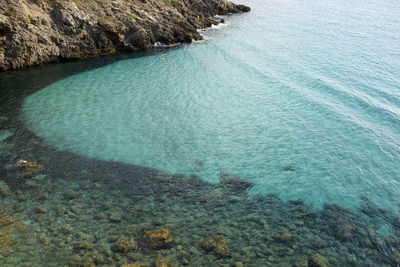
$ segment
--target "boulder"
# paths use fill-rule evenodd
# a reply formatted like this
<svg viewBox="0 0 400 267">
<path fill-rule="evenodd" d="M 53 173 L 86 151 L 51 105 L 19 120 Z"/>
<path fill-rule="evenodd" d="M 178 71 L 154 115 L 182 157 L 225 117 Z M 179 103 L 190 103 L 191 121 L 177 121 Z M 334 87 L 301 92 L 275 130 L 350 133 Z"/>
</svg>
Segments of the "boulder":
<svg viewBox="0 0 400 267">
<path fill-rule="evenodd" d="M 210 234 L 203 242 L 203 247 L 208 250 L 213 252 L 219 256 L 222 257 L 230 257 L 231 255 L 231 249 L 229 245 L 222 235 L 216 234 Z"/>
<path fill-rule="evenodd" d="M 169 228 L 161 228 L 163 229 L 158 229 L 145 232 L 143 238 L 144 242 L 149 248 L 154 249 L 158 249 L 167 248 L 173 245 L 174 243 L 174 239 Z"/>
<path fill-rule="evenodd" d="M 308 266 L 311 267 L 328 267 L 330 266 L 328 260 L 327 260 L 321 255 L 317 253 L 315 254 L 313 254 L 308 262 Z"/>
</svg>

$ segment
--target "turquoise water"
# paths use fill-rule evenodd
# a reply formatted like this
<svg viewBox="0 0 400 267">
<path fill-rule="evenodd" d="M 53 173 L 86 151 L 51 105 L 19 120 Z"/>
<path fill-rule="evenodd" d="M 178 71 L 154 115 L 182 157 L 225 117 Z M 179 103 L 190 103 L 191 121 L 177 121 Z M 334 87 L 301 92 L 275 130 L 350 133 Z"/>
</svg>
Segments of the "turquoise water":
<svg viewBox="0 0 400 267">
<path fill-rule="evenodd" d="M 358 207 L 361 197 L 367 197 L 381 207 L 399 213 L 400 179 L 400 19 L 400 6 L 396 0 L 345 1 L 309 0 L 261 1 L 249 0 L 244 3 L 252 7 L 251 13 L 226 17 L 227 24 L 205 32 L 207 41 L 183 46 L 157 55 L 125 60 L 60 80 L 26 98 L 22 109 L 24 122 L 34 133 L 56 148 L 96 158 L 156 168 L 164 171 L 194 174 L 211 183 L 218 183 L 220 172 L 234 173 L 256 183 L 250 193 L 277 194 L 284 200 L 301 199 L 320 208 L 325 202 L 340 204 L 352 208 Z"/>
</svg>

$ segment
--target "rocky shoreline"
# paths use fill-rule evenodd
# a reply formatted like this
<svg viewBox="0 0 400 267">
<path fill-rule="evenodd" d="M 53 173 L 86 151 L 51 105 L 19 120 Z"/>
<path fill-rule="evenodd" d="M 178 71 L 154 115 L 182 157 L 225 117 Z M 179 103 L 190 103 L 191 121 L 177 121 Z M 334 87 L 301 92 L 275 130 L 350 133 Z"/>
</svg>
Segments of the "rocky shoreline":
<svg viewBox="0 0 400 267">
<path fill-rule="evenodd" d="M 47 63 L 86 58 L 121 52 L 129 52 L 152 48 L 157 44 L 189 43 L 203 38 L 196 30 L 220 23 L 212 16 L 251 11 L 249 7 L 242 5 L 237 5 L 224 0 L 121 0 L 106 1 L 98 0 L 78 1 L 40 0 L 0 0 L 0 71 L 15 70 Z"/>
</svg>

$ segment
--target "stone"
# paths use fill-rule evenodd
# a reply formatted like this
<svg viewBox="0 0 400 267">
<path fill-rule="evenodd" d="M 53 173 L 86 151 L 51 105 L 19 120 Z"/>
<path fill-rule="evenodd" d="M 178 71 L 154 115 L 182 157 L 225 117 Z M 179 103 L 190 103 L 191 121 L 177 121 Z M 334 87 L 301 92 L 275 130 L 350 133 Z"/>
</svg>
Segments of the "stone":
<svg viewBox="0 0 400 267">
<path fill-rule="evenodd" d="M 92 243 L 86 241 L 83 241 L 79 242 L 74 245 L 74 249 L 77 250 L 90 250 L 94 249 L 95 245 Z"/>
<path fill-rule="evenodd" d="M 10 195 L 11 194 L 10 189 L 6 183 L 2 181 L 0 181 L 0 197 L 6 197 Z"/>
<path fill-rule="evenodd" d="M 28 188 L 33 189 L 40 189 L 40 185 L 37 181 L 33 179 L 30 179 L 26 181 L 25 184 Z"/>
<path fill-rule="evenodd" d="M 48 194 L 47 193 L 43 193 L 38 196 L 38 200 L 43 201 L 47 200 L 48 198 Z"/>
<path fill-rule="evenodd" d="M 63 195 L 64 199 L 71 200 L 77 197 L 78 195 L 76 191 L 73 189 L 71 188 L 69 189 L 63 193 Z"/>
<path fill-rule="evenodd" d="M 38 241 L 43 244 L 46 245 L 50 244 L 50 238 L 46 236 L 42 235 L 38 237 Z"/>
<path fill-rule="evenodd" d="M 305 259 L 298 259 L 300 260 L 296 260 L 294 264 L 295 266 L 296 267 L 308 267 L 309 265 L 308 266 L 308 261 Z"/>
<path fill-rule="evenodd" d="M 41 165 L 34 162 L 23 160 L 19 160 L 16 164 L 17 169 L 18 173 L 18 176 L 21 177 L 33 176 L 43 171 L 44 169 L 45 168 Z"/>
<path fill-rule="evenodd" d="M 145 242 L 147 246 L 153 249 L 156 249 L 167 248 L 173 245 L 174 243 L 174 239 L 169 228 L 160 228 L 162 229 L 158 229 L 145 232 L 143 237 Z"/>
<path fill-rule="evenodd" d="M 254 184 L 236 175 L 224 172 L 220 172 L 220 181 L 222 186 L 231 190 L 233 194 L 241 195 L 245 194 L 248 190 L 254 186 Z"/>
<path fill-rule="evenodd" d="M 112 212 L 109 216 L 109 220 L 114 223 L 118 223 L 122 221 L 121 215 L 120 214 L 116 212 Z"/>
<path fill-rule="evenodd" d="M 140 261 L 143 257 L 144 256 L 140 253 L 131 252 L 127 254 L 128 259 L 129 259 L 135 262 Z"/>
<path fill-rule="evenodd" d="M 229 245 L 222 235 L 216 234 L 210 234 L 203 242 L 203 247 L 208 250 L 212 251 L 216 254 L 221 257 L 230 257 L 231 255 L 231 249 Z"/>
<path fill-rule="evenodd" d="M 283 231 L 274 235 L 273 238 L 277 241 L 285 243 L 290 242 L 292 239 L 292 234 L 286 230 Z"/>
<path fill-rule="evenodd" d="M 21 202 L 24 201 L 25 201 L 29 198 L 20 190 L 17 190 L 16 193 L 17 200 Z"/>
<path fill-rule="evenodd" d="M 15 243 L 14 237 L 17 232 L 25 232 L 27 228 L 25 224 L 16 219 L 8 215 L 4 215 L 4 210 L 0 209 L 0 264 L 3 257 L 7 258 L 11 256 L 18 248 Z"/>
<path fill-rule="evenodd" d="M 155 266 L 158 267 L 169 267 L 171 266 L 169 258 L 165 257 L 158 257 L 155 262 Z"/>
<path fill-rule="evenodd" d="M 317 253 L 315 254 L 313 254 L 308 262 L 308 266 L 311 267 L 328 267 L 330 266 L 328 260 L 327 260 L 321 255 Z"/>
<path fill-rule="evenodd" d="M 64 225 L 60 228 L 60 232 L 64 234 L 71 234 L 75 231 L 74 230 L 70 225 Z"/>
<path fill-rule="evenodd" d="M 47 213 L 47 209 L 43 207 L 39 206 L 35 208 L 35 212 L 41 214 Z"/>
<path fill-rule="evenodd" d="M 184 251 L 180 251 L 179 258 L 180 258 L 180 262 L 184 265 L 189 265 L 191 260 L 191 256 L 188 252 Z"/>
<path fill-rule="evenodd" d="M 294 166 L 290 165 L 286 165 L 282 167 L 282 170 L 285 171 L 295 171 L 296 170 Z"/>
<path fill-rule="evenodd" d="M 96 220 L 101 220 L 106 218 L 106 214 L 103 212 L 98 212 L 100 213 L 96 213 L 94 216 Z"/>
<path fill-rule="evenodd" d="M 131 251 L 133 251 L 137 249 L 137 245 L 135 241 L 131 238 L 122 238 L 118 240 L 117 240 L 113 246 L 112 249 L 117 252 L 127 253 Z"/>
<path fill-rule="evenodd" d="M 9 6 L 3 1 L 0 15 L 0 71 L 12 70 L 64 60 L 80 59 L 118 52 L 128 52 L 151 48 L 157 42 L 169 45 L 203 39 L 196 29 L 205 28 L 213 16 L 218 14 L 222 15 L 230 13 L 248 12 L 250 8 L 223 0 L 208 0 L 203 2 L 167 0 L 157 1 L 130 1 L 126 0 L 114 1 L 46 1 L 41 0 L 16 2 Z"/>
<path fill-rule="evenodd" d="M 126 264 L 120 266 L 122 267 L 148 267 L 151 265 L 147 263 L 134 263 L 132 264 Z"/>
<path fill-rule="evenodd" d="M 394 249 L 396 250 L 393 250 L 392 254 L 392 258 L 393 258 L 397 265 L 400 265 L 400 250 L 398 249 Z"/>
</svg>

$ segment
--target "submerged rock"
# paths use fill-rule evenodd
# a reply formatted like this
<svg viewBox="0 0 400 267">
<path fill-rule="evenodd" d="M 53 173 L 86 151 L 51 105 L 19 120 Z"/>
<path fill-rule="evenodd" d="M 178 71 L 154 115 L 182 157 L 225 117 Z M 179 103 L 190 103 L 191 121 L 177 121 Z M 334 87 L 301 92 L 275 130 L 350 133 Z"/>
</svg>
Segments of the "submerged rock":
<svg viewBox="0 0 400 267">
<path fill-rule="evenodd" d="M 310 260 L 308 262 L 308 266 L 311 267 L 328 267 L 330 266 L 328 261 L 321 255 L 317 253 L 312 255 Z"/>
<path fill-rule="evenodd" d="M 42 165 L 35 163 L 37 162 L 32 162 L 24 160 L 19 160 L 16 164 L 17 170 L 20 177 L 32 176 L 41 172 L 45 169 L 44 168 Z"/>
<path fill-rule="evenodd" d="M 147 246 L 153 249 L 156 249 L 167 248 L 173 245 L 174 243 L 174 239 L 169 228 L 161 228 L 163 229 L 158 229 L 150 231 L 145 232 L 143 237 L 145 242 Z"/>
<path fill-rule="evenodd" d="M 294 264 L 295 266 L 296 267 L 308 267 L 309 265 L 308 266 L 308 261 L 305 259 L 298 259 L 300 260 L 296 260 Z"/>
<path fill-rule="evenodd" d="M 120 214 L 116 212 L 112 212 L 109 216 L 109 220 L 114 223 L 118 223 L 122 221 L 122 219 L 121 214 Z"/>
<path fill-rule="evenodd" d="M 121 238 L 123 239 L 119 239 L 114 245 L 112 249 L 117 252 L 128 253 L 126 252 L 132 251 L 137 249 L 137 245 L 135 241 L 131 238 Z"/>
<path fill-rule="evenodd" d="M 230 257 L 231 255 L 231 249 L 229 245 L 222 235 L 216 234 L 211 234 L 204 240 L 203 245 L 204 248 L 215 253 L 219 256 L 222 257 Z"/>
<path fill-rule="evenodd" d="M 189 265 L 191 260 L 191 255 L 189 253 L 185 251 L 181 251 L 179 255 L 180 261 L 183 265 Z"/>
<path fill-rule="evenodd" d="M 77 250 L 90 250 L 94 249 L 95 245 L 92 243 L 85 241 L 81 241 L 83 242 L 79 242 L 74 245 L 74 249 Z"/>
<path fill-rule="evenodd" d="M 155 267 L 170 267 L 171 265 L 169 258 L 165 257 L 160 257 L 156 259 L 155 263 Z"/>
<path fill-rule="evenodd" d="M 282 170 L 285 171 L 295 171 L 296 169 L 294 166 L 290 165 L 286 165 L 282 167 Z"/>
<path fill-rule="evenodd" d="M 14 132 L 10 130 L 0 130 L 0 142 L 2 142 L 8 138 L 14 135 Z"/>
<path fill-rule="evenodd" d="M 148 267 L 151 265 L 147 263 L 133 263 L 131 264 L 126 264 L 120 266 L 122 267 Z"/>
<path fill-rule="evenodd" d="M 76 191 L 74 189 L 70 188 L 71 189 L 66 190 L 63 194 L 64 199 L 71 200 L 77 197 L 78 195 Z"/>
<path fill-rule="evenodd" d="M 292 240 L 292 234 L 286 230 L 283 231 L 274 235 L 273 238 L 278 241 L 280 242 L 284 242 L 284 243 L 288 242 Z"/>
<path fill-rule="evenodd" d="M 9 186 L 4 182 L 2 181 L 0 181 L 0 197 L 6 197 L 10 195 L 11 194 Z"/>
<path fill-rule="evenodd" d="M 220 178 L 221 184 L 222 186 L 230 189 L 233 193 L 238 194 L 245 194 L 250 188 L 254 186 L 254 184 L 236 175 L 224 172 L 220 172 Z"/>
<path fill-rule="evenodd" d="M 12 254 L 18 249 L 15 244 L 15 237 L 16 233 L 21 232 L 25 232 L 27 228 L 25 224 L 14 218 L 8 215 L 4 215 L 4 210 L 0 209 L 0 263 L 3 261 L 1 260 L 8 257 Z"/>
</svg>

